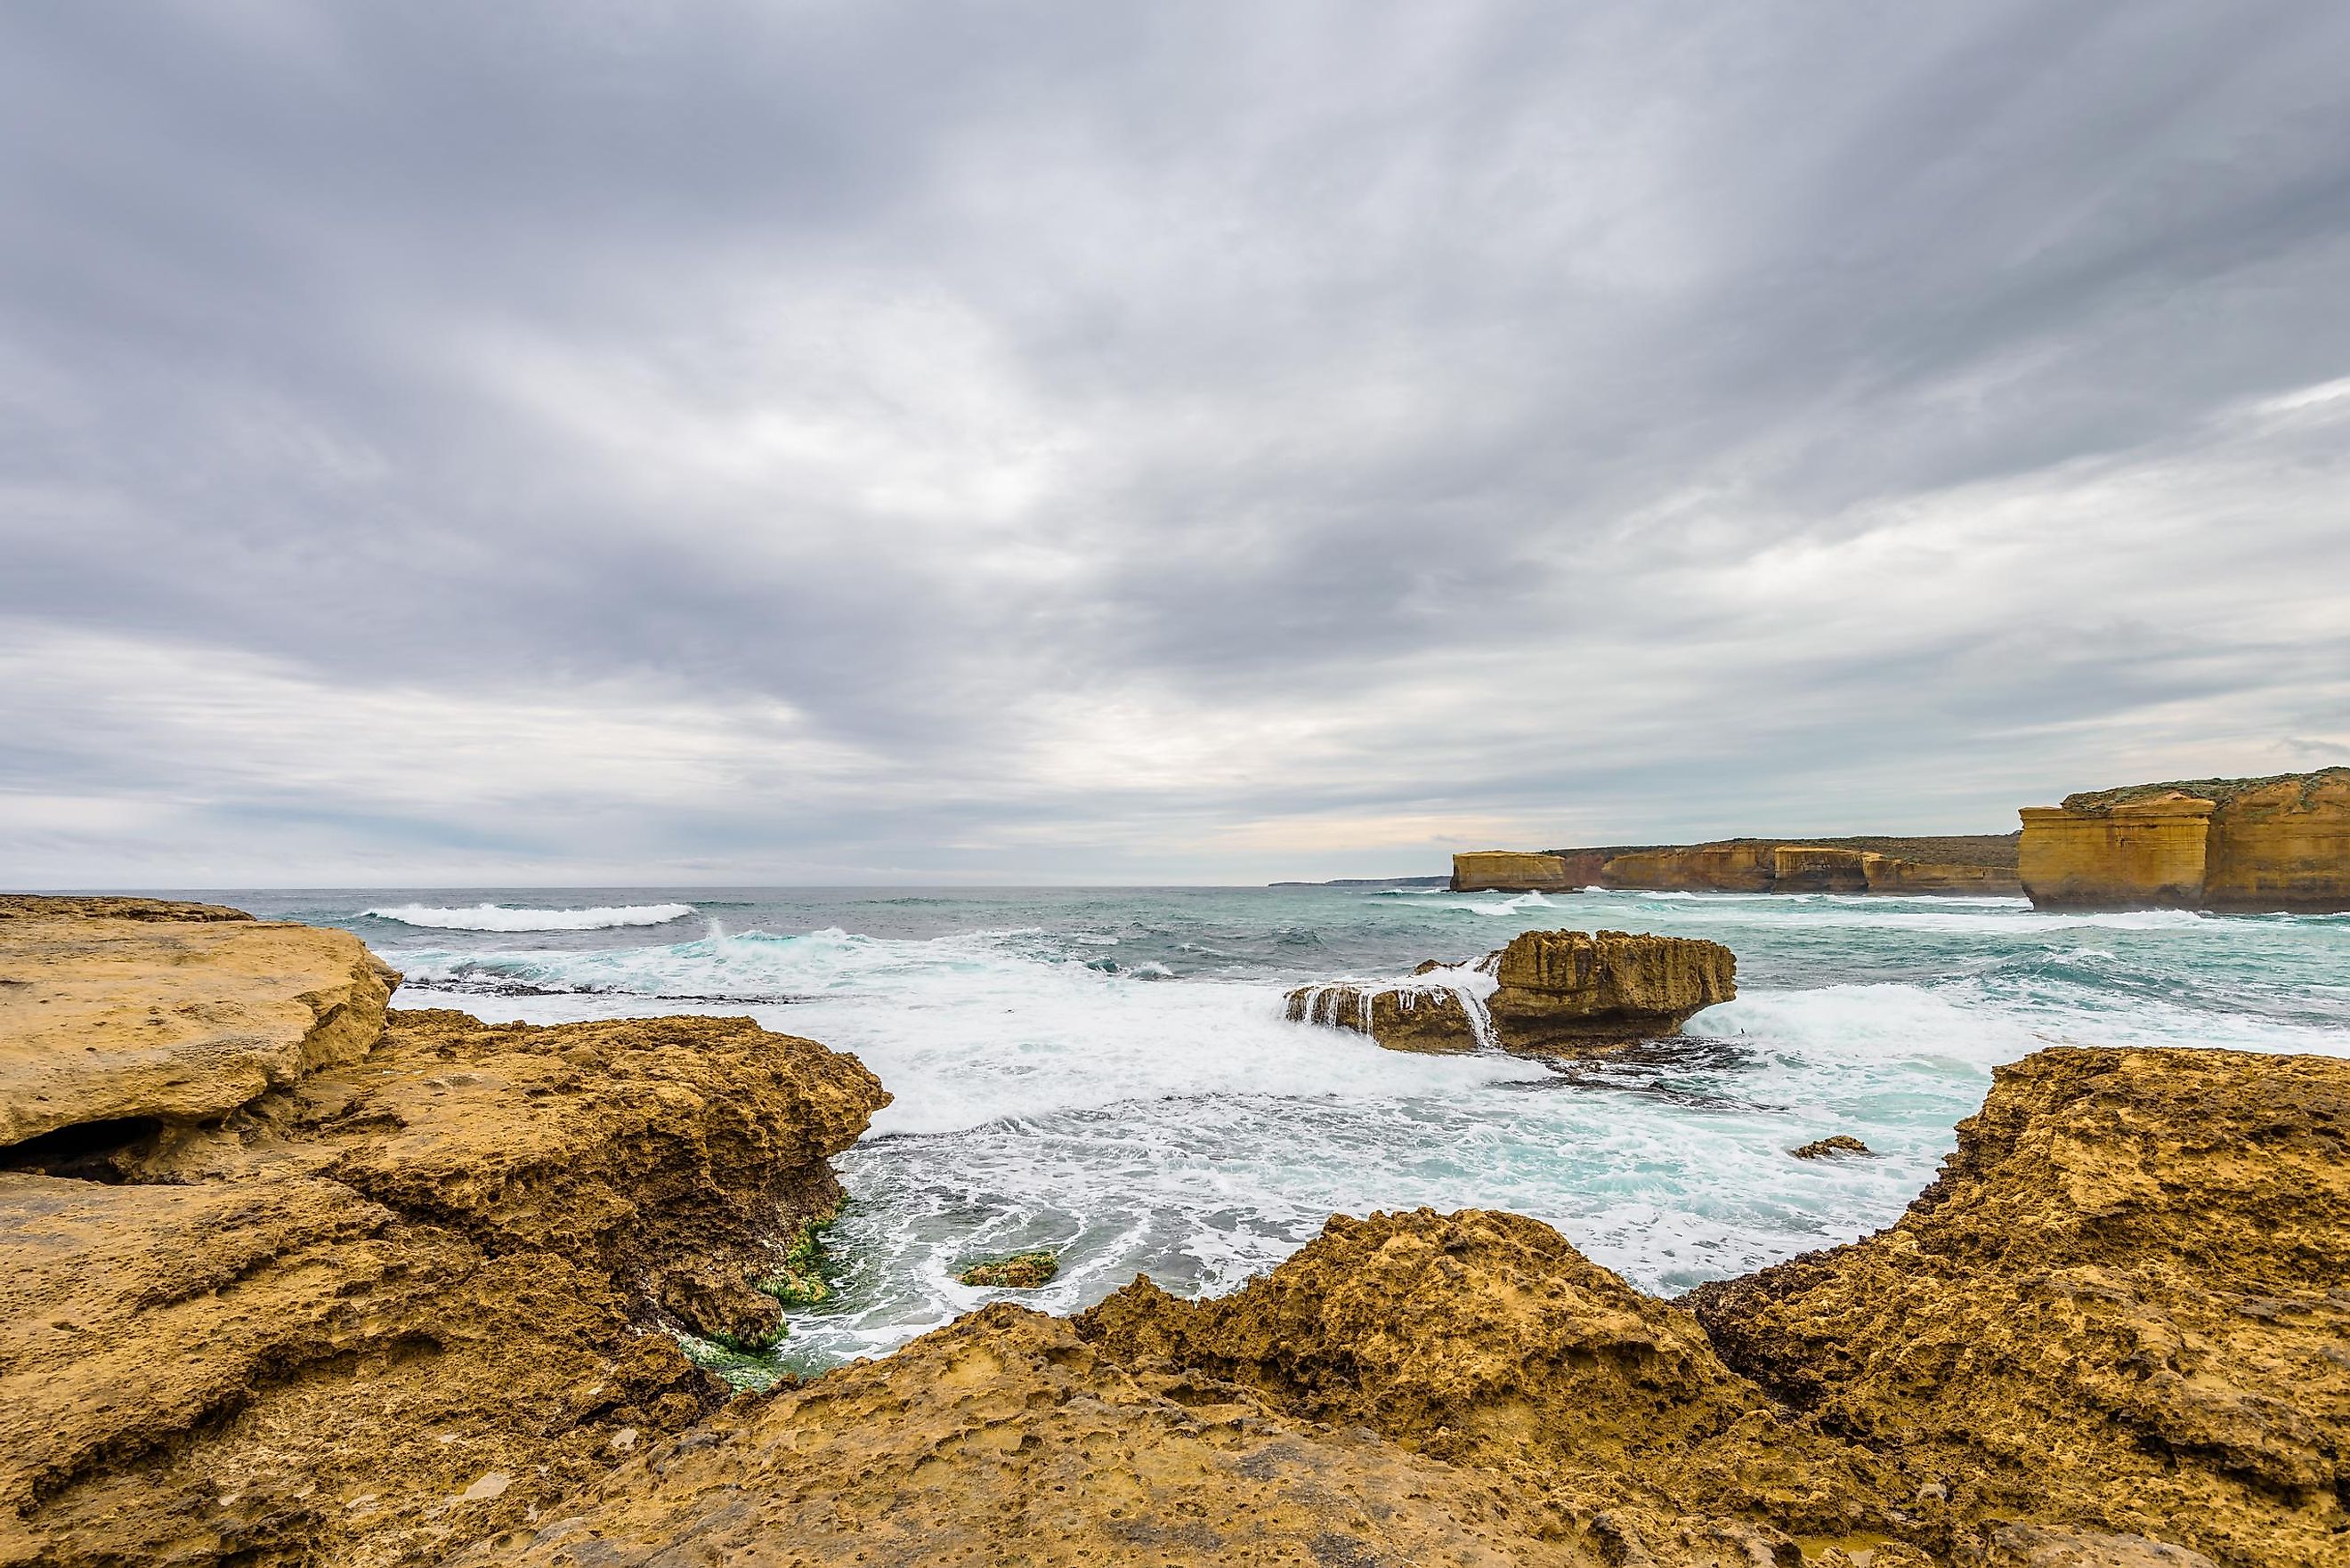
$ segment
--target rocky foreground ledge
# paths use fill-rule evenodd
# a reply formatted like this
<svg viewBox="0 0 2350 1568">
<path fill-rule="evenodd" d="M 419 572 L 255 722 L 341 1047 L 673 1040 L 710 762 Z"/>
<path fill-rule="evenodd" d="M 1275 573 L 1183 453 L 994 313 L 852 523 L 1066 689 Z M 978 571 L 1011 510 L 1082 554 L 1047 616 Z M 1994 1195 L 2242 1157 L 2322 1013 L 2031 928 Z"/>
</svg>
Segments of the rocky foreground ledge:
<svg viewBox="0 0 2350 1568">
<path fill-rule="evenodd" d="M 1334 1218 L 1319 1241 L 1232 1297 L 1184 1303 L 1141 1281 L 1071 1321 L 997 1303 L 877 1360 L 732 1401 L 660 1331 L 693 1313 L 719 1330 L 795 1219 L 830 1199 L 825 1162 L 887 1097 L 854 1059 L 727 1019 L 488 1029 L 460 1014 L 390 1012 L 366 1047 L 210 1116 L 153 1104 L 99 1132 L 52 1127 L 1 1155 L 0 1251 L 0 1563 L 683 1564 L 1182 1563 L 1648 1565 L 1651 1568 L 1915 1568 L 1919 1563 L 2153 1568 L 2350 1563 L 2350 1063 L 2218 1052 L 2045 1051 L 2003 1071 L 1939 1179 L 1885 1233 L 1669 1302 L 1642 1295 L 1534 1220 L 1481 1211 Z M 9 1051 L 79 961 L 0 920 L 0 1044 Z M 320 932 L 314 999 L 365 968 L 356 941 Z M 117 962 L 128 937 L 83 929 Z"/>
</svg>

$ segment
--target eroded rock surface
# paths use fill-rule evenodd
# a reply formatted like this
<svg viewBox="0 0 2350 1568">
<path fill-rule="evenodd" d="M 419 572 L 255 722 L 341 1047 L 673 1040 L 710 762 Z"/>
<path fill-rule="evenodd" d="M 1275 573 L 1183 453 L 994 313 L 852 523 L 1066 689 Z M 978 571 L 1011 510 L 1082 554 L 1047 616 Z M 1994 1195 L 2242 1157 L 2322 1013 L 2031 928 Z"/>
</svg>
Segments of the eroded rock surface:
<svg viewBox="0 0 2350 1568">
<path fill-rule="evenodd" d="M 1690 1300 L 1728 1360 L 1835 1430 L 1898 1460 L 1922 1486 L 1941 1488 L 1954 1542 L 1976 1522 L 2008 1516 L 2159 1543 L 2235 1565 L 2350 1563 L 2350 1069 L 2336 1059 L 2211 1052 L 2058 1049 L 2005 1068 L 1939 1179 L 1894 1227 L 1874 1238 L 1696 1292 Z M 2065 1563 L 2109 1558 L 2042 1554 L 2004 1560 Z"/>
<path fill-rule="evenodd" d="M 1516 1215 L 1470 1210 L 1446 1217 L 1425 1211 L 1332 1220 L 1321 1238 L 1270 1274 L 1224 1299 L 1182 1302 L 1142 1279 L 1078 1317 L 1080 1333 L 1122 1360 L 1144 1368 L 1180 1369 L 1243 1386 L 1274 1409 L 1329 1426 L 1364 1425 L 1416 1451 L 1501 1476 L 1583 1518 L 1612 1510 L 1622 1531 L 1657 1551 L 1691 1526 L 1724 1541 L 1750 1538 L 1768 1551 L 1793 1532 L 1833 1538 L 1880 1528 L 1887 1522 L 1871 1457 L 1786 1421 L 1755 1386 L 1723 1366 L 1698 1323 L 1681 1309 L 1642 1294 L 1587 1260 L 1551 1228 Z"/>
<path fill-rule="evenodd" d="M 1615 932 L 1531 931 L 1474 963 L 1449 967 L 1428 962 L 1408 979 L 1382 981 L 1343 981 L 1295 988 L 1285 998 L 1286 1018 L 1367 1033 L 1388 1048 L 1423 1052 L 1455 1052 L 1498 1048 L 1530 1054 L 1581 1054 L 1676 1033 L 1695 1012 L 1735 997 L 1735 960 L 1729 949 L 1712 941 Z"/>
<path fill-rule="evenodd" d="M 213 1120 L 320 1067 L 356 1060 L 380 1035 L 394 974 L 347 932 L 212 916 L 198 905 L 190 919 L 54 908 L 0 919 L 0 1147 L 94 1123 L 152 1124 L 112 1129 L 111 1140 Z M 67 1137 L 49 1148 L 0 1152 L 0 1162 L 38 1165 L 84 1153 Z M 72 906 L 126 902 L 63 900 Z"/>
<path fill-rule="evenodd" d="M 855 1060 L 738 1020 L 693 1018 L 494 1029 L 457 1012 L 398 1012 L 363 1059 L 311 1074 L 213 1124 L 120 1151 L 113 1183 L 0 1175 L 0 1563 L 414 1563 L 532 1516 L 635 1448 L 716 1409 L 724 1391 L 658 1331 L 678 1268 L 712 1279 L 711 1314 L 775 1308 L 749 1286 L 802 1209 L 837 1193 L 824 1157 L 851 1143 L 888 1096 Z"/>
<path fill-rule="evenodd" d="M 665 1440 L 536 1529 L 492 1540 L 461 1562 L 569 1568 L 708 1563 L 761 1568 L 821 1563 L 885 1565 L 1105 1564 L 1458 1564 L 1464 1568 L 1592 1568 L 1627 1559 L 1603 1552 L 1547 1502 L 1398 1448 L 1369 1431 L 1321 1430 L 1274 1413 L 1247 1390 L 1195 1376 L 1130 1371 L 1081 1339 L 1069 1322 L 1001 1303 L 967 1316 L 879 1362 L 851 1364 L 810 1385 L 743 1400 L 684 1438 Z M 1660 1562 L 1745 1564 L 1729 1554 Z"/>
<path fill-rule="evenodd" d="M 1523 932 L 1502 950 L 1493 971 L 1499 984 L 1489 1002 L 1496 1029 L 1507 1049 L 1540 1053 L 1586 1043 L 1650 1038 L 1674 1034 L 1696 1011 L 1735 998 L 1735 959 L 1729 949 L 1712 941 L 1602 930 L 1595 935 L 1578 931 Z"/>
</svg>

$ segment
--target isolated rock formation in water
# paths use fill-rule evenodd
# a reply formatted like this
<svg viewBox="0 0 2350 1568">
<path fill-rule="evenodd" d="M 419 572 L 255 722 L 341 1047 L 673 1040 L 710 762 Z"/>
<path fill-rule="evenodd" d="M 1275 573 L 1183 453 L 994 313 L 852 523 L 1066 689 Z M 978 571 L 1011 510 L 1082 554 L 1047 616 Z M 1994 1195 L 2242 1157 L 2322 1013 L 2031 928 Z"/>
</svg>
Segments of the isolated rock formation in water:
<svg viewBox="0 0 2350 1568">
<path fill-rule="evenodd" d="M 2350 910 L 2350 768 L 2331 768 L 2314 773 L 2238 780 L 2206 779 L 2070 794 L 2060 806 L 2024 808 L 2021 868 L 2025 889 L 2038 907 L 2056 909 L 2182 908 L 2216 910 L 2319 912 Z"/>
<path fill-rule="evenodd" d="M 637 1445 L 714 1410 L 725 1394 L 657 1325 L 666 1275 L 680 1267 L 732 1280 L 723 1300 L 775 1306 L 749 1286 L 796 1210 L 837 1192 L 824 1158 L 855 1139 L 886 1096 L 856 1061 L 738 1020 L 694 1019 L 494 1029 L 456 1012 L 386 1012 L 380 974 L 347 992 L 338 1027 L 363 1042 L 356 1057 L 265 1088 L 232 1056 L 213 1093 L 247 1099 L 213 1119 L 102 1122 L 68 1152 L 58 1129 L 1 1153 L 0 1252 L 0 1563 L 373 1563 L 421 1561 L 534 1511 Z M 317 958 L 319 932 L 261 923 L 137 927 L 149 943 L 141 968 L 119 921 L 92 919 L 90 946 L 72 950 L 26 921 L 0 922 L 0 978 L 87 1002 L 102 980 L 120 1002 L 203 994 L 272 1019 L 286 983 L 270 966 Z M 0 1048 L 22 1051 L 17 1013 L 0 1014 Z M 98 1042 L 119 1008 L 84 1007 Z M 221 933 L 229 947 L 189 945 L 190 930 Z M 47 1048 L 75 1056 L 69 1037 L 49 1033 Z M 131 1057 L 124 1075 L 144 1084 L 149 1064 Z"/>
<path fill-rule="evenodd" d="M 1454 966 L 1428 963 L 1409 979 L 1383 981 L 1343 981 L 1295 988 L 1287 996 L 1284 1014 L 1292 1021 L 1330 1025 L 1367 1034 L 1390 1049 L 1443 1053 L 1495 1048 L 1533 1054 L 1578 1054 L 1676 1033 L 1696 1011 L 1735 998 L 1735 957 L 1721 943 L 1618 932 L 1531 931 L 1474 963 Z"/>
<path fill-rule="evenodd" d="M 2004 1515 L 2168 1542 L 2232 1565 L 2350 1562 L 2350 1063 L 2220 1052 L 2057 1049 L 2005 1068 L 1939 1179 L 1893 1228 L 1867 1240 L 1700 1290 L 1689 1298 L 1729 1363 L 1831 1429 L 1891 1458 L 1937 1495 L 1930 1513 L 1950 1522 L 1954 1545 L 1970 1521 Z"/>
</svg>

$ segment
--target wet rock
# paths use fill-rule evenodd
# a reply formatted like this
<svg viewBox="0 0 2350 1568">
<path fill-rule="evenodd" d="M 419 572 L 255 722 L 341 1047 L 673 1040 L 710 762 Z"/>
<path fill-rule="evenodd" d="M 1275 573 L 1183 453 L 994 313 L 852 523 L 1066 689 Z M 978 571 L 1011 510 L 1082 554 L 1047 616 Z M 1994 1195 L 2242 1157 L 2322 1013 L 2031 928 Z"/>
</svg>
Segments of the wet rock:
<svg viewBox="0 0 2350 1568">
<path fill-rule="evenodd" d="M 1439 1054 L 1475 1051 L 1496 1043 L 1482 997 L 1492 982 L 1468 971 L 1425 965 L 1412 979 L 1397 981 L 1337 982 L 1295 988 L 1285 998 L 1284 1015 L 1288 1020 L 1349 1030 L 1368 1035 L 1388 1049 Z"/>
<path fill-rule="evenodd" d="M 1875 1237 L 1695 1292 L 1688 1298 L 1726 1359 L 1820 1421 L 1948 1487 L 1956 1544 L 1973 1540 L 1968 1521 L 2015 1520 L 2156 1542 L 2234 1567 L 2341 1561 L 2350 1532 L 2350 1360 L 2338 1348 L 2350 1341 L 2350 1062 L 2211 1051 L 2054 1048 L 2002 1069 L 1981 1111 L 1959 1127 L 1959 1149 L 1897 1225 Z M 2074 1555 L 2014 1561 L 2119 1563 L 2142 1559 Z"/>
<path fill-rule="evenodd" d="M 1015 1253 L 1002 1259 L 975 1263 L 962 1270 L 957 1277 L 966 1286 L 1031 1291 L 1047 1284 L 1058 1273 L 1059 1261 L 1055 1254 L 1047 1251 L 1031 1251 Z"/>
<path fill-rule="evenodd" d="M 92 1131 L 1 1162 L 44 1167 L 49 1153 L 88 1154 L 96 1144 L 126 1143 L 213 1120 L 318 1068 L 356 1060 L 376 1043 L 395 975 L 347 932 L 205 915 L 182 920 L 50 910 L 0 920 L 0 1147 L 86 1127 Z"/>
<path fill-rule="evenodd" d="M 1850 1135 L 1838 1134 L 1807 1143 L 1789 1151 L 1794 1158 L 1812 1159 L 1872 1156 L 1873 1152 L 1863 1141 Z"/>
<path fill-rule="evenodd" d="M 1389 981 L 1341 981 L 1295 989 L 1285 1000 L 1286 1018 L 1363 1033 L 1391 1049 L 1444 1053 L 1498 1048 L 1529 1054 L 1577 1054 L 1606 1051 L 1628 1042 L 1675 1034 L 1696 1011 L 1735 997 L 1735 959 L 1726 947 L 1709 941 L 1614 932 L 1533 931 L 1471 965 L 1424 964 L 1409 978 Z"/>
</svg>

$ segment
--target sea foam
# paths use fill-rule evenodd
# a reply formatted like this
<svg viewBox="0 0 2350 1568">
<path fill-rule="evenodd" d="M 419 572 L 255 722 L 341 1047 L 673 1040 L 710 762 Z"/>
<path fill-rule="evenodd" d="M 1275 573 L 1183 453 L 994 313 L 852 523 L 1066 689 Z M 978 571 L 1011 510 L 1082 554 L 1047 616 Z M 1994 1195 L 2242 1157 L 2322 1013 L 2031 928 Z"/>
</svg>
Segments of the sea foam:
<svg viewBox="0 0 2350 1568">
<path fill-rule="evenodd" d="M 682 903 L 604 907 L 581 909 L 519 909 L 486 903 L 468 908 L 444 908 L 411 905 L 365 909 L 364 916 L 420 928 L 493 932 L 571 931 L 660 925 L 692 915 L 694 907 Z"/>
</svg>

